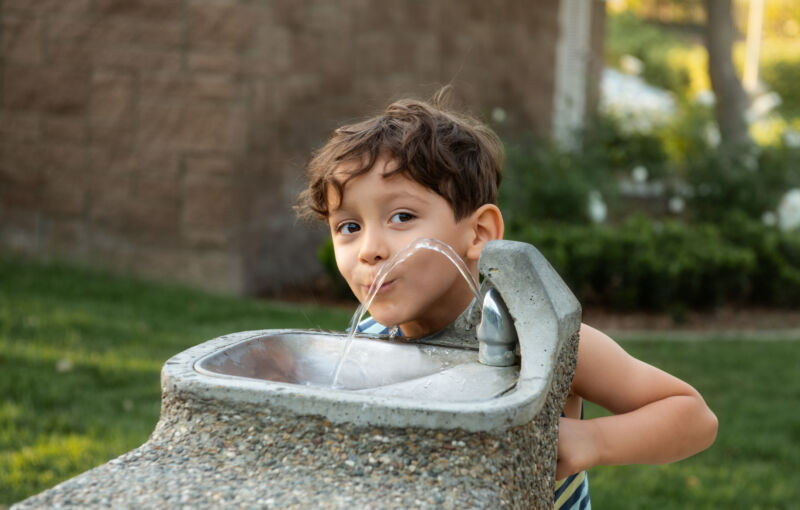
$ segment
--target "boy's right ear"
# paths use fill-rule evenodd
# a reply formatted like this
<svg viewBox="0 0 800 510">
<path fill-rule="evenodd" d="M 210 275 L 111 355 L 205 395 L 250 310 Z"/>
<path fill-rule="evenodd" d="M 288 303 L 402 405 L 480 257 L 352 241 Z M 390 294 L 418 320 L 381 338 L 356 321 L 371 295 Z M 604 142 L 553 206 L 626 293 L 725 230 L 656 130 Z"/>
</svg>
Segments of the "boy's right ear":
<svg viewBox="0 0 800 510">
<path fill-rule="evenodd" d="M 488 241 L 502 239 L 504 232 L 504 223 L 502 214 L 497 206 L 493 204 L 485 204 L 479 208 L 471 215 L 470 220 L 472 223 L 472 232 L 473 238 L 467 253 L 468 259 L 477 261 L 484 246 Z"/>
</svg>

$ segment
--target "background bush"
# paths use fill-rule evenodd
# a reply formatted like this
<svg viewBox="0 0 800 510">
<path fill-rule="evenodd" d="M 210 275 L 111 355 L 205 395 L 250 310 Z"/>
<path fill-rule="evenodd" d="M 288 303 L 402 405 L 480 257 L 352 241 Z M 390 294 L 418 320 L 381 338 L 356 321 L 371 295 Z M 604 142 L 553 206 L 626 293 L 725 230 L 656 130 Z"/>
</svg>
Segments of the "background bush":
<svg viewBox="0 0 800 510">
<path fill-rule="evenodd" d="M 787 307 L 800 305 L 800 234 L 783 232 L 740 217 L 724 226 L 705 223 L 689 224 L 673 220 L 653 221 L 644 217 L 634 217 L 616 227 L 591 225 L 535 224 L 510 232 L 507 237 L 530 243 L 538 247 L 559 272 L 582 303 L 623 310 L 642 309 L 680 313 L 688 308 L 707 309 L 726 304 Z"/>
</svg>

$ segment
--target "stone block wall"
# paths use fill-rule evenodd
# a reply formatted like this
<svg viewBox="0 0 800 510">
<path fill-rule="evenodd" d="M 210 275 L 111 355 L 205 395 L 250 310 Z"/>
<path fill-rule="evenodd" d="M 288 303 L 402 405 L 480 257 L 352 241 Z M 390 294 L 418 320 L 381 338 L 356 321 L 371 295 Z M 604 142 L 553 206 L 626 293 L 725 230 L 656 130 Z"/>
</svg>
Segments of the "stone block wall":
<svg viewBox="0 0 800 510">
<path fill-rule="evenodd" d="M 229 292 L 256 293 L 304 283 L 319 271 L 314 255 L 322 233 L 297 221 L 290 207 L 303 183 L 303 168 L 311 150 L 322 144 L 334 126 L 375 112 L 391 100 L 408 95 L 428 97 L 442 84 L 453 82 L 460 101 L 485 119 L 496 106 L 508 111 L 508 120 L 498 130 L 521 128 L 547 134 L 551 126 L 555 48 L 558 37 L 558 0 L 486 2 L 479 0 L 377 2 L 359 0 L 0 0 L 0 249 L 39 256 L 65 258 L 152 277 L 186 281 L 205 288 Z"/>
</svg>

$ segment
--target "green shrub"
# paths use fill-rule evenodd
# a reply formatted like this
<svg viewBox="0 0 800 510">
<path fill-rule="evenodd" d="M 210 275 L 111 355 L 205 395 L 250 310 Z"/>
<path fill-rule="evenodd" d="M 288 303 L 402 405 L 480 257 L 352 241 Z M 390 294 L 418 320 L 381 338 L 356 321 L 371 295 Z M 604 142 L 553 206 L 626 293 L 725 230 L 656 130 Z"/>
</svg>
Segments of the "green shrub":
<svg viewBox="0 0 800 510">
<path fill-rule="evenodd" d="M 668 173 L 668 155 L 666 151 L 663 135 L 659 129 L 652 132 L 632 132 L 624 127 L 625 121 L 609 115 L 598 114 L 589 119 L 581 135 L 580 153 L 585 165 L 592 168 L 599 178 L 616 177 L 628 177 L 631 169 L 640 165 L 646 167 L 650 180 L 666 177 Z"/>
<path fill-rule="evenodd" d="M 687 153 L 687 166 L 684 172 L 687 180 L 693 190 L 689 203 L 695 218 L 700 221 L 722 222 L 736 214 L 742 214 L 753 219 L 759 219 L 767 212 L 775 210 L 784 193 L 789 189 L 800 185 L 800 150 L 781 145 L 761 148 L 755 168 L 737 168 L 728 163 L 718 150 L 709 150 L 693 154 Z"/>
<path fill-rule="evenodd" d="M 595 181 L 602 180 L 604 176 L 593 177 L 587 170 L 587 166 L 582 164 L 579 155 L 562 150 L 554 145 L 544 142 L 531 142 L 524 145 L 507 145 L 507 165 L 500 192 L 500 200 L 509 214 L 508 221 L 513 224 L 517 218 L 528 219 L 532 218 L 541 219 L 549 218 L 565 222 L 584 223 L 588 221 L 587 210 L 588 195 L 593 188 Z"/>
<path fill-rule="evenodd" d="M 582 303 L 589 305 L 600 305 L 622 310 L 643 309 L 679 312 L 688 308 L 696 309 L 711 308 L 725 304 L 749 304 L 765 306 L 800 306 L 800 233 L 784 233 L 740 216 L 725 227 L 708 224 L 691 225 L 675 221 L 652 221 L 643 217 L 632 218 L 617 227 L 555 224 L 534 224 L 511 231 L 506 236 L 536 245 L 559 272 Z"/>
<path fill-rule="evenodd" d="M 782 232 L 773 228 L 767 228 L 740 215 L 734 215 L 723 227 L 725 237 L 730 242 L 740 246 L 746 246 L 753 252 L 755 259 L 755 266 L 751 276 L 749 301 L 756 305 L 771 305 L 785 307 L 797 307 L 800 303 L 800 231 Z"/>
</svg>

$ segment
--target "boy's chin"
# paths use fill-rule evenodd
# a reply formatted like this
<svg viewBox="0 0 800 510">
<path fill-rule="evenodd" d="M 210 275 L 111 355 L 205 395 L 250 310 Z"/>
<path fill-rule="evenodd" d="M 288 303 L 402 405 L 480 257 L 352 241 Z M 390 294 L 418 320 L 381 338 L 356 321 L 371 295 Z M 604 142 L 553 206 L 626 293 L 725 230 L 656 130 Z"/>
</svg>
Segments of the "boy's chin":
<svg viewBox="0 0 800 510">
<path fill-rule="evenodd" d="M 387 327 L 399 326 L 411 320 L 407 315 L 397 310 L 387 310 L 382 307 L 373 307 L 369 311 L 371 317 L 379 323 Z"/>
<path fill-rule="evenodd" d="M 369 311 L 371 317 L 376 321 L 382 325 L 390 328 L 398 325 L 406 336 L 415 337 L 424 336 L 433 333 L 446 326 L 457 318 L 457 314 L 448 321 L 444 320 L 439 321 L 435 321 L 427 311 L 425 307 L 420 307 L 414 306 L 397 308 L 392 306 L 386 307 L 378 305 L 372 307 Z"/>
<path fill-rule="evenodd" d="M 382 325 L 388 327 L 397 326 L 405 322 L 390 314 L 382 314 L 378 311 L 377 313 L 370 311 L 370 316 L 376 321 Z"/>
</svg>

